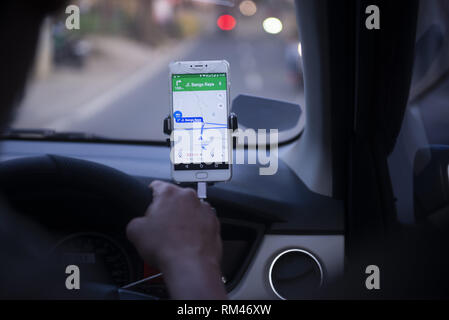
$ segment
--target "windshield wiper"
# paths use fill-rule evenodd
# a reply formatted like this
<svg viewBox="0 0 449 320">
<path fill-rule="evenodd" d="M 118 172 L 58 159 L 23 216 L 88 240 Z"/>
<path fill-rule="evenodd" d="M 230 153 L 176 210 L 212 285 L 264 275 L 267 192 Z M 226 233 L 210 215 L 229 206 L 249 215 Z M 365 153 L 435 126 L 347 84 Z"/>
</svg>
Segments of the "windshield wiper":
<svg viewBox="0 0 449 320">
<path fill-rule="evenodd" d="M 83 141 L 102 140 L 110 140 L 107 138 L 90 133 L 80 132 L 57 132 L 56 130 L 48 129 L 8 129 L 0 134 L 0 137 L 4 139 L 25 139 L 48 140 L 79 140 Z"/>
</svg>

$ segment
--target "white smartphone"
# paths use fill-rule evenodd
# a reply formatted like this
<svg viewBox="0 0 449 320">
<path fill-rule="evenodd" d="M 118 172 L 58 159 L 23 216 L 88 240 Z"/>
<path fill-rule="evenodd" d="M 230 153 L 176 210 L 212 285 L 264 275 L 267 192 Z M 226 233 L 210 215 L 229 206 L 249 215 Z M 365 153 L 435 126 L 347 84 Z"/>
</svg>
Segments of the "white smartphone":
<svg viewBox="0 0 449 320">
<path fill-rule="evenodd" d="M 231 161 L 232 157 L 232 146 L 231 133 L 229 129 L 230 89 L 229 64 L 226 60 L 220 61 L 186 61 L 172 62 L 169 66 L 170 99 L 172 124 L 171 159 L 171 168 L 172 178 L 177 182 L 217 182 L 230 180 L 232 173 Z"/>
</svg>

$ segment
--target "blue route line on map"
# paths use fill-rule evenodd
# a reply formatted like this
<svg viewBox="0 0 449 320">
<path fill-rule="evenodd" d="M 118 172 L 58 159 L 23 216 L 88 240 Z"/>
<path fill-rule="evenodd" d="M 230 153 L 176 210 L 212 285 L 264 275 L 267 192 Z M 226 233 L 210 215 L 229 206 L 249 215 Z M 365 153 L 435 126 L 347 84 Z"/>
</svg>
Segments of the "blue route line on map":
<svg viewBox="0 0 449 320">
<path fill-rule="evenodd" d="M 174 119 L 176 123 L 202 123 L 201 128 L 185 128 L 180 130 L 184 130 L 189 131 L 197 130 L 201 130 L 201 135 L 199 139 L 201 140 L 201 147 L 204 151 L 205 150 L 209 143 L 208 142 L 204 142 L 203 139 L 202 135 L 204 131 L 204 130 L 219 129 L 227 129 L 227 124 L 208 122 L 204 122 L 204 121 L 203 117 L 184 117 L 182 116 L 182 112 L 176 110 L 173 114 Z M 213 125 L 217 127 L 204 127 L 207 125 Z"/>
</svg>

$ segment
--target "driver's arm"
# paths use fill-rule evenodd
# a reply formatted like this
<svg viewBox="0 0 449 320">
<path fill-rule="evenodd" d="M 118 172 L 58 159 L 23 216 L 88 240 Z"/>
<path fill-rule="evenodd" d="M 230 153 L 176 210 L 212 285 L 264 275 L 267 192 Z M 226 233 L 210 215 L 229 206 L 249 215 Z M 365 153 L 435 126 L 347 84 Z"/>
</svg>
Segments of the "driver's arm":
<svg viewBox="0 0 449 320">
<path fill-rule="evenodd" d="M 150 186 L 153 190 L 153 200 L 144 217 L 133 219 L 127 227 L 127 234 L 129 239 L 136 247 L 142 258 L 148 263 L 160 269 L 173 299 L 226 299 L 226 292 L 221 279 L 220 263 L 222 252 L 222 245 L 220 235 L 220 225 L 215 213 L 208 203 L 200 201 L 192 189 L 183 189 L 168 183 L 154 181 Z"/>
</svg>

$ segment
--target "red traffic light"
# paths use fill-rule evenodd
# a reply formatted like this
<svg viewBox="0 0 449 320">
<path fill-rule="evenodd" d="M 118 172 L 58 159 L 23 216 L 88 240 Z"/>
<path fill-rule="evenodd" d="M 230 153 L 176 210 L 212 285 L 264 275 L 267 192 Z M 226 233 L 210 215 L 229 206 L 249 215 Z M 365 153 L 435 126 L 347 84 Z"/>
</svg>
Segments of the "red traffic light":
<svg viewBox="0 0 449 320">
<path fill-rule="evenodd" d="M 226 15 L 221 15 L 217 20 L 217 26 L 222 30 L 229 31 L 233 29 L 236 25 L 236 21 L 234 17 L 228 14 L 224 14 Z"/>
</svg>

